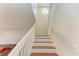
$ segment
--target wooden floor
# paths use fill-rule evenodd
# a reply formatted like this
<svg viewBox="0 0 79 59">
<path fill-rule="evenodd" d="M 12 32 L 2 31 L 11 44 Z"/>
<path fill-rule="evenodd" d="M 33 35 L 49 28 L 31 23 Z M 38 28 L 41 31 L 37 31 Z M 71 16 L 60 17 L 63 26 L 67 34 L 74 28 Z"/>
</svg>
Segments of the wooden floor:
<svg viewBox="0 0 79 59">
<path fill-rule="evenodd" d="M 58 56 L 58 54 L 56 53 L 32 53 L 31 56 Z"/>
</svg>

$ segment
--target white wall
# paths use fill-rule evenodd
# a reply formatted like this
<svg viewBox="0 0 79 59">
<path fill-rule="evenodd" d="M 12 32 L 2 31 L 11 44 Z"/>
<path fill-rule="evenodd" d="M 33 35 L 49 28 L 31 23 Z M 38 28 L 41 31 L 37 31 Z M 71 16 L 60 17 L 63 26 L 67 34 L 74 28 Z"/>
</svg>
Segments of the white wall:
<svg viewBox="0 0 79 59">
<path fill-rule="evenodd" d="M 48 35 L 48 15 L 43 15 L 42 12 L 41 12 L 44 7 L 39 7 L 37 10 L 37 16 L 36 23 L 37 21 L 36 30 L 36 35 Z"/>
<path fill-rule="evenodd" d="M 0 28 L 0 44 L 15 44 L 23 37 L 26 32 L 25 30 L 24 32 L 24 28 Z"/>
<path fill-rule="evenodd" d="M 4 4 L 0 4 L 0 44 L 13 44 L 17 43 L 28 30 L 30 28 L 31 28 L 34 23 L 35 22 L 33 13 L 32 9 L 31 4 L 26 3 L 28 4 L 24 4 L 20 3 L 22 4 L 18 3 L 19 4 L 13 3 L 12 4 L 10 3 L 11 4 L 5 3 Z"/>
<path fill-rule="evenodd" d="M 56 35 L 59 39 L 58 40 L 69 50 L 71 54 L 69 55 L 79 55 L 78 51 L 79 53 L 78 49 L 79 51 L 79 4 L 66 4 L 68 3 L 64 4 L 65 3 L 61 4 L 58 4 L 56 10 L 56 11 L 53 22 L 52 31 L 53 33 L 54 31 Z"/>
<path fill-rule="evenodd" d="M 29 27 L 32 25 L 33 25 L 34 21 L 33 18 L 34 20 L 34 18 L 32 10 L 31 4 L 29 4 L 27 3 L 28 4 L 23 3 L 25 4 L 21 3 L 22 4 L 18 3 L 19 4 L 15 3 L 13 4 L 9 3 L 11 4 L 3 3 L 5 4 L 0 4 L 0 27 Z M 27 25 L 28 25 L 29 26 L 27 26 Z"/>
</svg>

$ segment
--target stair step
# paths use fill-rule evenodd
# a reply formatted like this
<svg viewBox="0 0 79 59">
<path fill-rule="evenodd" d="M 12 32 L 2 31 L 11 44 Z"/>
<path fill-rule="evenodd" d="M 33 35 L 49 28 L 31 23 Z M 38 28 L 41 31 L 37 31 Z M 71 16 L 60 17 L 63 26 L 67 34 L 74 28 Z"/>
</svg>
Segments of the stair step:
<svg viewBox="0 0 79 59">
<path fill-rule="evenodd" d="M 56 53 L 32 53 L 31 56 L 58 56 L 58 54 Z"/>
<path fill-rule="evenodd" d="M 51 46 L 34 46 L 31 48 L 38 49 L 57 49 L 55 47 Z"/>
<path fill-rule="evenodd" d="M 32 53 L 56 53 L 58 51 L 55 49 L 32 49 Z"/>
<path fill-rule="evenodd" d="M 50 36 L 48 35 L 36 35 L 35 38 L 42 39 L 42 38 L 45 39 L 50 39 Z"/>
<path fill-rule="evenodd" d="M 53 44 L 51 43 L 33 43 L 33 46 L 53 46 Z"/>
<path fill-rule="evenodd" d="M 46 37 L 35 37 L 35 39 L 50 39 L 52 38 Z"/>
<path fill-rule="evenodd" d="M 35 38 L 35 40 L 32 47 L 32 51 L 31 54 L 32 52 L 31 56 L 58 56 L 56 48 L 55 48 L 50 36 L 48 35 L 36 35 Z"/>
<path fill-rule="evenodd" d="M 40 42 L 36 41 L 33 43 L 53 43 L 51 42 Z"/>
<path fill-rule="evenodd" d="M 34 35 L 37 36 L 45 36 L 49 37 L 51 35 Z"/>
<path fill-rule="evenodd" d="M 35 39 L 34 43 L 52 43 L 52 40 L 50 39 L 51 40 L 47 39 Z"/>
</svg>

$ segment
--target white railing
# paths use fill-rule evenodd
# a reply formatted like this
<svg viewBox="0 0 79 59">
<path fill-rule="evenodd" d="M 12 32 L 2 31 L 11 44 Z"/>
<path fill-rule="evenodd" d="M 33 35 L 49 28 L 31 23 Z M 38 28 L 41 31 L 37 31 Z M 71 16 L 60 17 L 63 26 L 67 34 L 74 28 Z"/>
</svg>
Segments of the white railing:
<svg viewBox="0 0 79 59">
<path fill-rule="evenodd" d="M 28 31 L 23 37 L 16 45 L 14 49 L 7 55 L 9 56 L 30 56 L 32 47 L 32 43 L 34 40 L 34 30 L 36 25 L 35 23 L 29 31 L 28 29 Z"/>
</svg>

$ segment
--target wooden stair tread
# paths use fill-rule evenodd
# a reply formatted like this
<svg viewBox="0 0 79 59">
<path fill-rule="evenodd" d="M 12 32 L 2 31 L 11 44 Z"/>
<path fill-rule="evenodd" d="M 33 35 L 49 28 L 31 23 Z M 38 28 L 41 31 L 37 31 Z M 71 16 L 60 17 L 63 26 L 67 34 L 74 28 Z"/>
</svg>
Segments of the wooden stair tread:
<svg viewBox="0 0 79 59">
<path fill-rule="evenodd" d="M 57 49 L 55 47 L 51 46 L 34 46 L 31 48 L 42 49 Z"/>
<path fill-rule="evenodd" d="M 58 54 L 56 53 L 32 53 L 31 56 L 58 56 Z"/>
</svg>

